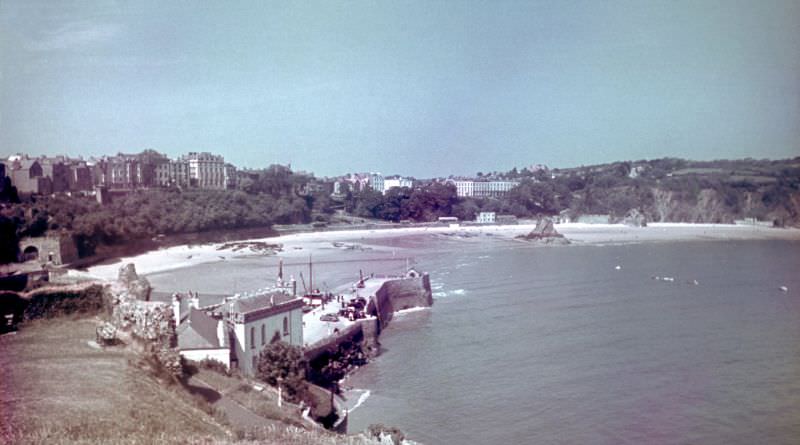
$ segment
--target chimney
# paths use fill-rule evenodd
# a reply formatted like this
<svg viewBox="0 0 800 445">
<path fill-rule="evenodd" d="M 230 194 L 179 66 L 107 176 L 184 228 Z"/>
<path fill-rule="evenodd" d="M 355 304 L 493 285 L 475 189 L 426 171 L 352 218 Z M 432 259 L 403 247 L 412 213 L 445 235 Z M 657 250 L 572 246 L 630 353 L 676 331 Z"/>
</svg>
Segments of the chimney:
<svg viewBox="0 0 800 445">
<path fill-rule="evenodd" d="M 218 320 L 217 327 L 217 335 L 220 347 L 224 347 L 225 345 L 225 337 L 224 332 L 225 328 L 224 321 L 222 320 Z"/>
<path fill-rule="evenodd" d="M 190 306 L 194 308 L 195 309 L 199 309 L 199 298 L 197 293 L 194 293 L 190 299 Z"/>
<path fill-rule="evenodd" d="M 172 306 L 176 329 L 180 324 L 180 317 L 181 307 L 180 294 L 174 293 L 172 297 Z"/>
<path fill-rule="evenodd" d="M 292 275 L 291 277 L 292 291 L 292 295 L 296 297 L 297 293 L 297 283 L 294 277 Z"/>
<path fill-rule="evenodd" d="M 274 306 L 275 302 L 274 304 L 274 294 L 271 294 L 270 297 L 270 305 L 273 306 Z"/>
</svg>

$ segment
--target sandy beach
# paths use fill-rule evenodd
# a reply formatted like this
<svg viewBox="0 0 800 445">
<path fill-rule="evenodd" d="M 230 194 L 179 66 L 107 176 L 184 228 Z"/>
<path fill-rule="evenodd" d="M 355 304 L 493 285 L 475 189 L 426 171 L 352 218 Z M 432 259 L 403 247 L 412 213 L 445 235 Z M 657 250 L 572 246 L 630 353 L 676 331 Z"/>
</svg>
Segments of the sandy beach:
<svg viewBox="0 0 800 445">
<path fill-rule="evenodd" d="M 487 239 L 513 241 L 516 236 L 528 233 L 536 226 L 532 222 L 518 225 L 499 225 L 448 227 L 415 227 L 372 230 L 331 231 L 299 233 L 245 241 L 255 243 L 279 244 L 283 247 L 279 252 L 271 253 L 245 247 L 233 248 L 222 243 L 178 246 L 156 250 L 135 256 L 122 258 L 115 262 L 91 267 L 87 272 L 70 272 L 102 279 L 114 279 L 121 264 L 133 263 L 139 273 L 144 275 L 229 259 L 251 256 L 274 255 L 287 259 L 307 258 L 312 253 L 315 259 L 324 259 L 345 250 L 366 250 L 391 252 L 392 248 L 380 245 L 377 241 L 407 237 L 428 235 L 468 242 L 481 242 Z M 783 229 L 741 225 L 712 224 L 652 223 L 645 227 L 634 227 L 617 224 L 592 224 L 568 223 L 555 225 L 555 229 L 576 245 L 597 245 L 627 243 L 708 240 L 800 240 L 800 229 L 793 228 Z"/>
</svg>

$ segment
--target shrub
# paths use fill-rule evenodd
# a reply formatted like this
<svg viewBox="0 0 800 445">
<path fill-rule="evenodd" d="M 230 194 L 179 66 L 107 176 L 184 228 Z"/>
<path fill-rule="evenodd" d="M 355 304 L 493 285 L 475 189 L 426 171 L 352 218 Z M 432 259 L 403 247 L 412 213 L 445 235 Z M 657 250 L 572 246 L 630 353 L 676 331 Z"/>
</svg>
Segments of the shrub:
<svg viewBox="0 0 800 445">
<path fill-rule="evenodd" d="M 197 363 L 201 367 L 213 371 L 226 376 L 231 376 L 230 371 L 222 362 L 208 358 L 206 358 Z"/>
<path fill-rule="evenodd" d="M 102 285 L 93 285 L 83 290 L 44 290 L 33 293 L 24 311 L 24 319 L 29 320 L 39 318 L 50 318 L 70 314 L 93 315 L 100 313 L 104 307 L 104 290 Z"/>
<path fill-rule="evenodd" d="M 296 402 L 305 398 L 307 391 L 307 383 L 305 379 L 305 360 L 301 347 L 290 345 L 279 340 L 270 344 L 260 353 L 257 363 L 256 377 L 273 386 L 281 385 L 286 391 L 286 396 L 289 401 Z"/>
</svg>

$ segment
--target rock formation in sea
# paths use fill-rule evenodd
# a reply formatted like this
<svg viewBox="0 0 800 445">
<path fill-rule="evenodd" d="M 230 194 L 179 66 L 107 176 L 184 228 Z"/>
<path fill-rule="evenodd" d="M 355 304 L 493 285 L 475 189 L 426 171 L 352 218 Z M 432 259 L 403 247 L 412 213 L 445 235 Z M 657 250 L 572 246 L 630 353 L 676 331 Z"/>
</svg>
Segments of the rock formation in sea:
<svg viewBox="0 0 800 445">
<path fill-rule="evenodd" d="M 562 245 L 571 243 L 564 236 L 555 230 L 553 222 L 550 218 L 543 218 L 538 221 L 536 226 L 532 231 L 527 234 L 517 236 L 516 239 L 542 244 L 553 245 Z"/>
</svg>

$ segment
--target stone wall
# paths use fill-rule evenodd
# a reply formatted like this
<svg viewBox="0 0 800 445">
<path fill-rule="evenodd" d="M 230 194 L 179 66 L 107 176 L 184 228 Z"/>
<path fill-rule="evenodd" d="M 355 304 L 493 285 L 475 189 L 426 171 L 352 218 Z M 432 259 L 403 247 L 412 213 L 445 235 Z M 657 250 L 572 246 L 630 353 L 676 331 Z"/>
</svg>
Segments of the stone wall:
<svg viewBox="0 0 800 445">
<path fill-rule="evenodd" d="M 151 302 L 136 300 L 124 300 L 119 302 L 114 306 L 112 314 L 112 322 L 117 328 L 130 333 L 137 341 L 153 343 L 158 347 L 165 347 L 170 348 L 176 346 L 175 323 L 172 308 L 168 304 L 161 302 Z"/>
<path fill-rule="evenodd" d="M 47 235 L 49 236 L 22 238 L 19 243 L 19 250 L 23 257 L 27 249 L 35 249 L 38 256 L 37 261 L 43 264 L 50 263 L 57 265 L 67 264 L 77 260 L 78 256 L 77 249 L 73 241 L 69 236 L 63 235 Z"/>
<path fill-rule="evenodd" d="M 386 326 L 391 320 L 394 312 L 415 307 L 428 307 L 432 305 L 433 301 L 429 275 L 424 274 L 420 276 L 396 279 L 385 282 L 377 291 L 374 300 L 370 302 L 367 309 L 368 313 L 376 315 L 379 321 L 379 329 Z"/>
<path fill-rule="evenodd" d="M 181 377 L 183 372 L 180 355 L 177 349 L 176 323 L 173 310 L 170 304 L 163 302 L 154 302 L 146 301 L 150 294 L 151 290 L 149 282 L 144 278 L 138 276 L 132 264 L 128 264 L 120 268 L 118 279 L 110 288 L 112 313 L 111 322 L 118 331 L 124 336 L 129 336 L 135 346 L 148 356 L 156 360 L 159 366 L 163 367 L 176 377 Z"/>
</svg>

